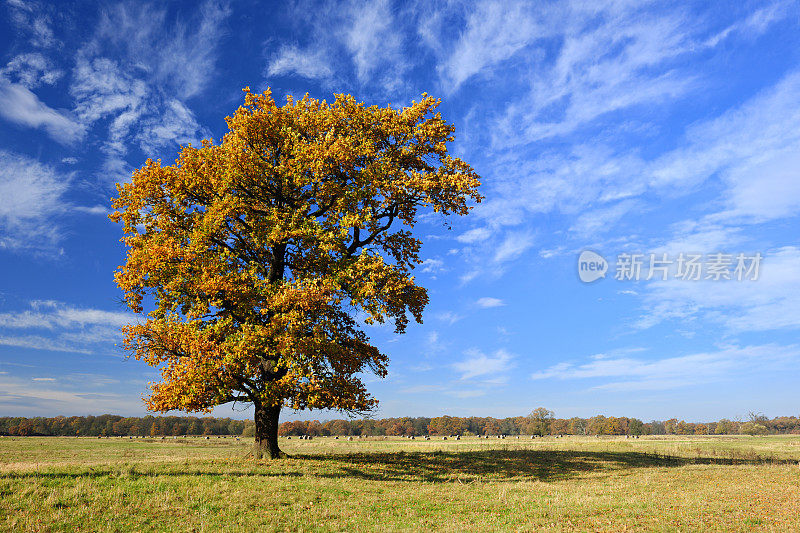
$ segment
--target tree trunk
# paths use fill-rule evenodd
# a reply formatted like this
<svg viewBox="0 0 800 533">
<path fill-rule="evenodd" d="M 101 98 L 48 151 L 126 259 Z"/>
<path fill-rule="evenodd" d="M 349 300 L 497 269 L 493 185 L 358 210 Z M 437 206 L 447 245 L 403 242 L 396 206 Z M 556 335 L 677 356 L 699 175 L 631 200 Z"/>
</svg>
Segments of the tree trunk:
<svg viewBox="0 0 800 533">
<path fill-rule="evenodd" d="M 278 433 L 279 417 L 281 406 L 271 406 L 255 405 L 255 433 L 254 456 L 257 460 L 262 459 L 266 454 L 272 459 L 279 458 L 282 454 L 278 445 Z"/>
</svg>

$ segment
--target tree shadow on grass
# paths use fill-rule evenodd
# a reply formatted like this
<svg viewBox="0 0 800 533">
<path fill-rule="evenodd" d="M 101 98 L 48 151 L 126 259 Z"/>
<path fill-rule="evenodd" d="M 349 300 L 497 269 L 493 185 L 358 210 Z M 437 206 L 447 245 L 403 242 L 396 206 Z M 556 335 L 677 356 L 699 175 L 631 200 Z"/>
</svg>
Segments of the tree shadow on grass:
<svg viewBox="0 0 800 533">
<path fill-rule="evenodd" d="M 234 464 L 217 469 L 209 469 L 199 465 L 188 466 L 184 469 L 157 470 L 142 466 L 132 465 L 126 469 L 103 468 L 74 471 L 50 471 L 0 472 L 0 479 L 39 478 L 76 478 L 81 477 L 100 478 L 115 477 L 134 478 L 166 476 L 171 477 L 204 477 L 210 479 L 228 477 L 279 478 L 283 477 L 346 478 L 380 481 L 426 482 L 431 483 L 490 481 L 497 482 L 522 481 L 538 481 L 549 482 L 573 478 L 593 472 L 624 473 L 646 468 L 679 467 L 689 465 L 726 465 L 797 464 L 796 460 L 762 457 L 754 454 L 723 457 L 682 457 L 643 452 L 544 450 L 495 450 L 453 451 L 295 455 L 285 460 L 268 461 L 243 468 Z"/>
<path fill-rule="evenodd" d="M 443 482 L 502 481 L 554 481 L 572 478 L 591 472 L 602 471 L 613 472 L 658 467 L 676 467 L 692 465 L 793 464 L 797 461 L 757 457 L 679 457 L 643 452 L 610 452 L 531 450 L 488 450 L 482 451 L 371 453 L 340 455 L 304 455 L 303 458 L 326 463 L 326 467 L 314 475 L 320 477 L 348 477 L 371 480 Z"/>
</svg>

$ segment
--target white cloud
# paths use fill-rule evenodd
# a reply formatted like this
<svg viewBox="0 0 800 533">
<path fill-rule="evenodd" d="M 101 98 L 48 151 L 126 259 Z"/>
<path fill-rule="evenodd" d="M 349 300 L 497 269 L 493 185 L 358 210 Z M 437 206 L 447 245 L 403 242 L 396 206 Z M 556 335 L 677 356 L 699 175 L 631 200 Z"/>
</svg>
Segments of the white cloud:
<svg viewBox="0 0 800 533">
<path fill-rule="evenodd" d="M 72 353 L 89 354 L 94 353 L 87 348 L 68 343 L 58 339 L 53 339 L 38 335 L 4 335 L 0 334 L 0 345 L 7 346 L 31 349 Z"/>
<path fill-rule="evenodd" d="M 127 127 L 141 115 L 148 90 L 144 81 L 133 78 L 122 69 L 117 62 L 106 58 L 91 58 L 81 55 L 77 60 L 73 75 L 73 80 L 70 91 L 77 103 L 76 112 L 84 122 L 91 123 L 111 115 L 118 115 L 112 127 L 112 137 L 117 138 L 127 132 Z"/>
<path fill-rule="evenodd" d="M 181 17 L 172 26 L 168 23 L 166 10 L 158 5 L 135 2 L 118 3 L 104 12 L 95 39 L 87 48 L 96 52 L 106 49 L 122 50 L 133 68 L 143 69 L 152 83 L 166 88 L 178 98 L 183 99 L 194 97 L 202 92 L 215 72 L 216 46 L 224 34 L 224 25 L 231 11 L 227 2 L 206 1 L 201 4 L 197 14 Z"/>
<path fill-rule="evenodd" d="M 503 349 L 499 349 L 491 355 L 487 355 L 476 349 L 472 349 L 465 352 L 468 357 L 464 360 L 453 364 L 453 368 L 461 374 L 460 379 L 465 380 L 486 376 L 496 376 L 504 373 L 511 369 L 514 365 L 513 361 L 513 355 Z"/>
<path fill-rule="evenodd" d="M 713 119 L 693 125 L 686 133 L 686 145 L 670 152 L 655 161 L 650 172 L 652 187 L 691 186 L 704 181 L 721 172 L 728 189 L 723 196 L 727 207 L 715 216 L 716 220 L 731 220 L 742 217 L 753 217 L 761 221 L 792 215 L 800 205 L 800 189 L 797 185 L 800 159 L 800 133 L 796 126 L 800 117 L 800 72 L 792 72 L 774 86 L 763 91 L 741 105 Z"/>
<path fill-rule="evenodd" d="M 482 308 L 490 308 L 504 306 L 505 304 L 503 300 L 497 298 L 491 297 L 483 297 L 476 300 L 476 305 Z"/>
<path fill-rule="evenodd" d="M 534 41 L 547 35 L 551 31 L 533 18 L 533 10 L 548 10 L 543 6 L 532 6 L 523 2 L 481 2 L 476 5 L 476 10 L 467 16 L 466 26 L 449 55 L 437 69 L 450 92 L 457 90 L 462 84 L 471 77 L 510 58 Z M 439 42 L 432 39 L 428 43 L 440 46 Z"/>
<path fill-rule="evenodd" d="M 438 331 L 432 331 L 427 334 L 426 339 L 426 356 L 439 355 L 445 352 L 447 348 L 447 343 L 442 340 L 440 335 Z"/>
<path fill-rule="evenodd" d="M 573 224 L 570 230 L 580 237 L 587 238 L 610 231 L 617 223 L 637 207 L 638 203 L 633 200 L 624 200 L 611 206 L 598 208 L 584 213 L 579 216 Z"/>
<path fill-rule="evenodd" d="M 523 150 L 512 150 L 496 157 L 486 193 L 488 199 L 474 210 L 473 215 L 499 232 L 502 226 L 525 226 L 539 213 L 558 213 L 566 216 L 571 238 L 596 237 L 631 216 L 652 209 L 652 199 L 673 199 L 719 183 L 722 189 L 714 200 L 697 206 L 693 219 L 672 227 L 674 239 L 650 251 L 711 251 L 730 248 L 744 242 L 748 234 L 747 226 L 795 216 L 800 207 L 800 133 L 796 125 L 800 120 L 800 72 L 789 72 L 782 80 L 715 118 L 697 122 L 690 126 L 676 148 L 648 161 L 634 150 L 610 149 L 602 143 L 572 144 L 568 150 L 547 148 L 533 157 Z M 486 264 L 486 253 L 512 258 L 525 248 L 525 239 L 517 239 L 518 247 L 511 240 L 489 253 L 476 245 L 469 252 L 477 264 Z M 542 257 L 551 257 L 571 247 L 562 245 L 541 252 Z M 676 48 L 681 49 L 693 41 L 687 33 Z M 468 280 L 480 274 L 480 267 L 461 277 Z M 465 233 L 463 241 L 473 241 L 471 234 Z M 517 235 L 526 235 L 521 228 Z"/>
<path fill-rule="evenodd" d="M 672 99 L 685 93 L 693 83 L 692 77 L 675 73 L 672 60 L 693 50 L 693 43 L 686 29 L 688 16 L 676 10 L 671 14 L 652 15 L 642 11 L 637 4 L 605 4 L 601 6 L 573 3 L 551 11 L 539 10 L 543 19 L 539 24 L 559 33 L 560 42 L 554 62 L 534 62 L 528 83 L 529 89 L 526 98 L 508 105 L 494 141 L 500 146 L 516 145 L 570 133 L 606 114 L 629 107 Z"/>
<path fill-rule="evenodd" d="M 446 312 L 441 312 L 434 315 L 437 319 L 447 323 L 451 325 L 457 322 L 463 318 L 462 316 L 450 311 L 444 311 Z"/>
<path fill-rule="evenodd" d="M 444 265 L 444 261 L 439 259 L 432 258 L 424 260 L 421 266 L 421 272 L 430 274 L 434 274 L 442 272 L 447 270 Z"/>
<path fill-rule="evenodd" d="M 184 146 L 192 143 L 197 146 L 202 138 L 210 138 L 212 134 L 198 123 L 193 113 L 180 101 L 174 99 L 165 103 L 163 110 L 158 116 L 152 116 L 141 122 L 137 136 L 143 151 L 147 154 L 156 154 L 157 149 L 166 146 L 179 144 Z"/>
<path fill-rule="evenodd" d="M 38 379 L 32 385 L 31 380 L 17 379 L 8 377 L 0 381 L 0 411 L 20 413 L 26 416 L 53 416 L 53 414 L 79 415 L 91 412 L 98 413 L 104 412 L 130 414 L 143 412 L 143 407 L 139 399 L 131 399 L 135 395 L 93 390 L 87 390 L 85 379 L 78 390 L 68 384 L 58 385 L 53 381 Z M 92 384 L 102 388 L 103 384 Z"/>
<path fill-rule="evenodd" d="M 398 27 L 401 21 L 388 0 L 373 0 L 369 2 L 347 2 L 337 5 L 320 6 L 309 2 L 301 2 L 292 13 L 305 28 L 305 34 L 313 37 L 304 45 L 293 44 L 281 46 L 270 58 L 265 70 L 266 76 L 295 74 L 309 79 L 315 79 L 331 86 L 343 76 L 339 73 L 352 69 L 358 82 L 365 86 L 377 86 L 385 91 L 394 92 L 406 84 L 405 74 L 409 67 L 403 44 L 403 35 Z M 333 89 L 341 90 L 337 85 Z"/>
<path fill-rule="evenodd" d="M 283 45 L 272 57 L 266 69 L 266 75 L 271 76 L 295 74 L 310 79 L 330 79 L 333 75 L 329 59 L 322 48 L 311 48 L 303 50 L 295 45 Z"/>
<path fill-rule="evenodd" d="M 42 128 L 56 141 L 63 144 L 71 144 L 81 139 L 85 133 L 84 127 L 65 114 L 49 107 L 25 86 L 12 83 L 0 75 L 0 116 L 13 123 L 32 128 Z"/>
<path fill-rule="evenodd" d="M 120 330 L 122 326 L 137 322 L 137 317 L 131 313 L 72 307 L 61 302 L 49 301 L 34 301 L 28 310 L 17 312 L 8 312 L 0 313 L 0 345 L 14 346 L 34 349 L 92 354 L 94 349 L 105 347 L 109 349 L 121 338 Z M 11 330 L 45 330 L 46 334 L 9 335 L 2 333 Z"/>
<path fill-rule="evenodd" d="M 519 225 L 524 223 L 530 215 L 558 211 L 570 215 L 578 213 L 593 205 L 613 202 L 640 195 L 648 189 L 641 177 L 646 163 L 633 153 L 617 154 L 609 148 L 600 145 L 575 144 L 566 151 L 546 151 L 533 158 L 523 157 L 513 152 L 497 158 L 491 177 L 491 190 L 489 199 L 476 207 L 472 214 L 494 227 Z M 634 207 L 626 203 L 623 207 Z"/>
<path fill-rule="evenodd" d="M 477 228 L 474 228 L 463 233 L 455 238 L 460 242 L 470 244 L 487 240 L 493 233 L 491 229 L 487 227 L 481 227 Z"/>
<path fill-rule="evenodd" d="M 179 144 L 197 143 L 201 138 L 210 136 L 209 130 L 201 126 L 187 103 L 187 99 L 196 97 L 205 90 L 215 71 L 217 45 L 224 33 L 224 25 L 230 11 L 226 2 L 206 1 L 189 17 L 179 17 L 176 23 L 169 22 L 166 9 L 153 4 L 127 2 L 117 4 L 104 12 L 91 40 L 78 51 L 69 90 L 75 101 L 75 111 L 84 125 L 91 126 L 104 119 L 108 134 L 99 151 L 106 155 L 102 174 L 110 181 L 123 181 L 129 179 L 132 168 L 125 160 L 131 143 L 136 141 L 148 157 L 159 157 L 161 149 Z"/>
<path fill-rule="evenodd" d="M 55 68 L 49 60 L 39 52 L 19 54 L 12 59 L 5 68 L 0 69 L 0 74 L 4 75 L 13 82 L 15 77 L 17 82 L 29 89 L 33 89 L 43 84 L 48 85 L 52 85 L 62 77 L 64 73 L 60 70 Z"/>
<path fill-rule="evenodd" d="M 644 313 L 636 325 L 640 328 L 648 328 L 667 320 L 680 319 L 684 326 L 688 317 L 704 318 L 704 323 L 718 323 L 731 332 L 766 331 L 800 328 L 800 303 L 793 295 L 800 293 L 800 248 L 787 246 L 776 250 L 763 252 L 758 280 L 730 281 L 685 281 L 672 279 L 649 284 L 643 296 Z"/>
<path fill-rule="evenodd" d="M 714 47 L 725 40 L 729 37 L 736 34 L 741 34 L 746 37 L 752 38 L 763 34 L 769 26 L 790 14 L 794 5 L 792 2 L 778 1 L 759 9 L 754 12 L 744 20 L 732 24 L 720 32 L 714 35 L 704 42 L 704 45 L 708 47 Z"/>
<path fill-rule="evenodd" d="M 520 256 L 532 246 L 535 238 L 531 232 L 523 231 L 513 231 L 507 233 L 503 242 L 499 245 L 494 254 L 494 262 L 499 263 L 508 262 Z"/>
<path fill-rule="evenodd" d="M 52 218 L 63 212 L 65 205 L 63 196 L 68 186 L 68 179 L 60 175 L 51 167 L 25 157 L 0 150 L 0 248 L 19 249 L 47 249 L 58 240 L 58 225 Z"/>
<path fill-rule="evenodd" d="M 395 30 L 396 23 L 388 0 L 374 0 L 368 3 L 355 2 L 350 6 L 351 25 L 344 32 L 344 42 L 351 53 L 359 81 L 363 83 L 367 82 L 381 66 L 390 65 L 401 76 L 406 67 L 403 55 L 401 34 Z M 399 81 L 393 78 L 392 82 Z"/>
<path fill-rule="evenodd" d="M 628 357 L 593 356 L 589 362 L 583 364 L 561 363 L 552 366 L 545 370 L 534 373 L 531 377 L 535 380 L 552 379 L 605 379 L 609 378 L 622 381 L 612 381 L 594 387 L 595 389 L 614 390 L 654 390 L 672 388 L 718 380 L 740 373 L 770 365 L 780 367 L 796 363 L 800 356 L 800 348 L 796 346 L 782 346 L 774 344 L 741 347 L 733 346 L 722 348 L 716 351 L 650 360 Z"/>
<path fill-rule="evenodd" d="M 39 48 L 49 48 L 55 46 L 58 42 L 51 27 L 52 22 L 50 14 L 48 12 L 50 6 L 31 1 L 9 0 L 7 3 L 10 9 L 11 19 L 23 35 L 28 35 L 29 41 L 32 46 Z"/>
<path fill-rule="evenodd" d="M 144 80 L 132 77 L 118 62 L 105 58 L 90 58 L 82 54 L 77 61 L 70 90 L 76 101 L 76 111 L 83 122 L 89 125 L 108 117 L 108 136 L 100 150 L 107 156 L 104 165 L 108 179 L 121 182 L 130 176 L 131 169 L 125 159 L 131 141 L 136 140 L 145 154 L 157 158 L 159 149 L 172 145 L 198 143 L 200 138 L 210 137 L 210 132 L 198 123 L 193 113 L 183 101 L 174 98 L 164 99 L 161 91 Z"/>
<path fill-rule="evenodd" d="M 94 215 L 101 215 L 108 216 L 111 212 L 110 207 L 100 205 L 96 205 L 91 207 L 79 206 L 72 207 L 74 211 Z"/>
</svg>

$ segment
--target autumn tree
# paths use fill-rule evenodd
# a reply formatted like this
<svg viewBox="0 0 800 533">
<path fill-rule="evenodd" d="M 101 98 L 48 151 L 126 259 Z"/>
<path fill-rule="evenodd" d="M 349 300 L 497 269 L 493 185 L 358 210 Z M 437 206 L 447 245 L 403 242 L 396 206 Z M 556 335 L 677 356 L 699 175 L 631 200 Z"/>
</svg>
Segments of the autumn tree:
<svg viewBox="0 0 800 533">
<path fill-rule="evenodd" d="M 531 433 L 533 434 L 542 436 L 550 433 L 551 425 L 554 418 L 554 412 L 543 407 L 535 408 L 528 416 L 529 421 L 530 419 Z"/>
<path fill-rule="evenodd" d="M 479 177 L 466 162 L 448 155 L 448 144 L 454 140 L 454 128 L 436 111 L 440 101 L 424 94 L 421 100 L 403 108 L 366 106 L 349 95 L 336 95 L 332 104 L 305 96 L 277 106 L 269 90 L 259 95 L 245 88 L 245 104 L 226 120 L 229 130 L 218 144 L 205 140 L 200 147 L 183 146 L 173 166 L 150 160 L 133 174 L 131 183 L 119 185 L 111 219 L 123 224 L 128 255 L 115 277 L 129 307 L 142 315 L 141 322 L 124 327 L 125 346 L 133 357 L 161 369 L 162 381 L 152 384 L 146 403 L 151 410 L 209 411 L 215 406 L 232 401 L 253 403 L 255 423 L 255 457 L 279 457 L 277 434 L 280 409 L 328 408 L 354 413 L 369 412 L 378 402 L 368 394 L 360 375 L 367 370 L 385 377 L 389 358 L 370 343 L 361 323 L 392 322 L 397 333 L 404 332 L 410 317 L 419 322 L 428 299 L 426 289 L 417 285 L 411 271 L 420 263 L 420 241 L 411 232 L 421 210 L 464 216 L 478 196 Z"/>
<path fill-rule="evenodd" d="M 461 435 L 468 429 L 468 425 L 465 419 L 457 417 L 446 416 L 433 418 L 428 425 L 428 432 L 433 435 Z"/>
</svg>

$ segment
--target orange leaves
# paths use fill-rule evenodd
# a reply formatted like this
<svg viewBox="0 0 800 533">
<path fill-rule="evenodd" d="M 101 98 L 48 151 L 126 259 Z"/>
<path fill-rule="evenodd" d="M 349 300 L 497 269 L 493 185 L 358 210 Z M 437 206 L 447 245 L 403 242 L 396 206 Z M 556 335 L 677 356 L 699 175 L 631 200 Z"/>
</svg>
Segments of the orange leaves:
<svg viewBox="0 0 800 533">
<path fill-rule="evenodd" d="M 446 154 L 455 129 L 436 111 L 441 101 L 427 95 L 403 109 L 363 105 L 349 95 L 336 95 L 332 104 L 306 96 L 277 105 L 269 90 L 257 95 L 245 87 L 244 105 L 226 119 L 229 131 L 218 146 L 205 140 L 200 147 L 184 146 L 173 166 L 149 159 L 128 184 L 120 185 L 111 220 L 122 223 L 129 257 L 114 276 L 132 310 L 141 311 L 153 302 L 146 322 L 125 328 L 126 346 L 133 356 L 161 369 L 163 381 L 153 385 L 148 405 L 154 409 L 204 410 L 236 398 L 276 405 L 367 410 L 376 404 L 356 375 L 368 369 L 384 377 L 389 359 L 374 347 L 351 314 L 356 309 L 369 321 L 394 321 L 398 333 L 405 330 L 409 314 L 420 322 L 428 297 L 410 274 L 419 260 L 420 241 L 410 233 L 420 209 L 463 215 L 479 200 L 479 177 L 467 163 Z"/>
</svg>

